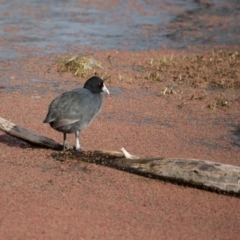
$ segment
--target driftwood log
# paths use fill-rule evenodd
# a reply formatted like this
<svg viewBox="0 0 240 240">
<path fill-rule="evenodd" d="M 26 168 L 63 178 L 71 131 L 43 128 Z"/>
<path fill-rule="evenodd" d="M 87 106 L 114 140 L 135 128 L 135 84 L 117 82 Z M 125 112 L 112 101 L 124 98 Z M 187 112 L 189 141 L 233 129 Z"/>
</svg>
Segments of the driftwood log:
<svg viewBox="0 0 240 240">
<path fill-rule="evenodd" d="M 63 148 L 61 144 L 58 143 L 51 139 L 41 136 L 23 128 L 5 119 L 0 117 L 0 130 L 10 135 L 26 142 L 32 145 L 59 150 Z"/>
<path fill-rule="evenodd" d="M 108 151 L 102 151 L 98 150 L 92 151 L 84 151 L 80 152 L 74 151 L 61 151 L 53 153 L 53 157 L 59 160 L 63 161 L 69 158 L 73 158 L 79 160 L 98 164 L 145 176 L 158 179 L 165 180 L 175 183 L 203 189 L 236 196 L 240 197 L 240 167 L 204 160 L 172 158 L 148 158 L 131 155 L 122 147 L 122 152 Z M 62 149 L 62 145 L 48 138 L 38 135 L 12 123 L 0 117 L 0 130 L 12 136 L 36 146 L 58 150 Z"/>
</svg>

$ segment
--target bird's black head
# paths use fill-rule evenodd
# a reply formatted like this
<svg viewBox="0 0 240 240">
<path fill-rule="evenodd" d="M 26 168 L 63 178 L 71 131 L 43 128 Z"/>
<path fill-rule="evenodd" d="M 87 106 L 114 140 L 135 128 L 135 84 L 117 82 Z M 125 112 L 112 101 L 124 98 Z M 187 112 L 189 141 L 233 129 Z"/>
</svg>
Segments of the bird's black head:
<svg viewBox="0 0 240 240">
<path fill-rule="evenodd" d="M 90 78 L 85 82 L 84 87 L 85 88 L 89 90 L 94 93 L 96 93 L 105 92 L 109 94 L 109 92 L 105 85 L 103 80 L 100 78 L 96 76 L 94 76 Z"/>
</svg>

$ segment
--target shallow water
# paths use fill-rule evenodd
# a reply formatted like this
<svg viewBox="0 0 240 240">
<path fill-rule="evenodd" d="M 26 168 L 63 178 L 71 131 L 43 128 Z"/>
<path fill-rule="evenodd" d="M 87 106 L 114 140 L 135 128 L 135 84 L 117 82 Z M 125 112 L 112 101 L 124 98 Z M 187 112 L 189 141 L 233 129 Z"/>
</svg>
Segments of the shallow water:
<svg viewBox="0 0 240 240">
<path fill-rule="evenodd" d="M 196 0 L 153 0 L 125 1 L 121 0 L 117 1 L 91 1 L 94 3 L 88 3 L 88 1 L 72 0 L 65 1 L 13 0 L 12 1 L 2 0 L 0 3 L 0 34 L 1 38 L 0 43 L 0 49 L 1 59 L 9 59 L 26 54 L 22 48 L 32 49 L 33 53 L 41 54 L 58 53 L 63 53 L 74 50 L 80 46 L 89 46 L 104 49 L 114 49 L 139 50 L 151 48 L 156 49 L 163 47 L 174 48 L 178 49 L 197 44 L 202 44 L 208 46 L 222 44 L 238 44 L 240 41 L 240 25 L 239 21 L 240 3 L 238 0 L 212 0 L 211 3 L 202 3 Z"/>
</svg>

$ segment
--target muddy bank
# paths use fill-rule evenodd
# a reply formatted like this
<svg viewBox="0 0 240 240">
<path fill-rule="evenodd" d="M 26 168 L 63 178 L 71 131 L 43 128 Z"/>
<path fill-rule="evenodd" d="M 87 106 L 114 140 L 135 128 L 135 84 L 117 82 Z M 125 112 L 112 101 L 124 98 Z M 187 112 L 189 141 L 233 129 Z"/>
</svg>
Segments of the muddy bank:
<svg viewBox="0 0 240 240">
<path fill-rule="evenodd" d="M 203 159 L 240 166 L 240 125 L 239 116 L 240 102 L 239 87 L 240 75 L 239 71 L 240 51 L 238 47 L 233 47 L 239 40 L 239 7 L 237 1 L 186 1 L 154 3 L 149 4 L 143 1 L 133 2 L 123 5 L 118 1 L 95 2 L 91 5 L 74 1 L 62 2 L 35 2 L 35 4 L 2 1 L 2 16 L 0 20 L 2 24 L 0 44 L 1 57 L 0 66 L 0 110 L 1 116 L 28 129 L 53 139 L 58 142 L 62 142 L 62 135 L 42 123 L 49 104 L 56 96 L 65 91 L 82 86 L 87 78 L 93 74 L 97 74 L 105 79 L 111 95 L 105 97 L 105 103 L 101 113 L 88 129 L 81 133 L 80 141 L 84 150 L 95 149 L 118 150 L 123 147 L 133 154 L 154 157 L 171 157 Z M 129 239 L 155 239 L 159 238 L 176 239 L 235 239 L 239 233 L 240 219 L 240 199 L 144 178 L 93 164 L 73 161 L 61 162 L 53 158 L 51 150 L 34 148 L 28 144 L 0 132 L 0 238 L 71 239 Z M 59 60 L 75 56 L 93 59 L 100 63 L 101 67 L 94 66 L 79 77 L 75 76 L 76 70 L 66 72 L 59 69 Z M 74 144 L 74 136 L 69 136 L 69 144 Z M 99 45 L 104 50 L 97 50 Z"/>
<path fill-rule="evenodd" d="M 18 58 L 16 60 L 0 62 L 1 71 L 0 90 L 1 97 L 0 104 L 1 116 L 26 128 L 62 142 L 62 135 L 56 132 L 42 122 L 47 110 L 48 105 L 54 97 L 63 92 L 83 85 L 86 78 L 95 72 L 106 78 L 106 84 L 112 94 L 105 97 L 105 104 L 103 110 L 94 123 L 81 133 L 80 142 L 84 149 L 99 149 L 118 150 L 123 146 L 133 154 L 155 157 L 175 157 L 205 159 L 239 166 L 239 87 L 236 79 L 239 75 L 239 49 L 222 49 L 214 53 L 206 52 L 191 54 L 181 51 L 167 50 L 132 52 L 114 50 L 110 51 L 85 51 L 83 55 L 101 63 L 102 68 L 95 67 L 86 71 L 86 76 L 77 77 L 71 72 L 59 72 L 58 61 L 67 55 L 54 55 Z M 0 163 L 1 167 L 0 186 L 2 192 L 0 196 L 1 236 L 5 238 L 34 238 L 82 238 L 90 239 L 96 237 L 106 239 L 107 235 L 116 238 L 136 238 L 140 239 L 162 237 L 192 239 L 192 235 L 199 239 L 214 237 L 218 239 L 235 238 L 239 230 L 239 199 L 157 181 L 143 178 L 92 164 L 75 162 L 58 162 L 52 156 L 52 151 L 34 148 L 23 142 L 1 133 L 0 138 Z M 74 137 L 69 136 L 70 144 L 74 144 Z M 68 56 L 76 54 L 72 52 Z"/>
</svg>

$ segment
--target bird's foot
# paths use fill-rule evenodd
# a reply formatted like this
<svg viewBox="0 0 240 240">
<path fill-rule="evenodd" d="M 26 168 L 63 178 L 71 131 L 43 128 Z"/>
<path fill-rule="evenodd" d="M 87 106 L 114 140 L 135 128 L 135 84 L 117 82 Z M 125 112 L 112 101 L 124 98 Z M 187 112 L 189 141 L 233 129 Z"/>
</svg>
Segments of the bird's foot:
<svg viewBox="0 0 240 240">
<path fill-rule="evenodd" d="M 80 152 L 83 151 L 79 146 L 78 148 L 76 147 L 72 148 L 76 151 Z"/>
<path fill-rule="evenodd" d="M 73 146 L 69 145 L 63 145 L 63 150 L 65 151 L 69 150 L 73 150 L 75 148 Z"/>
</svg>

